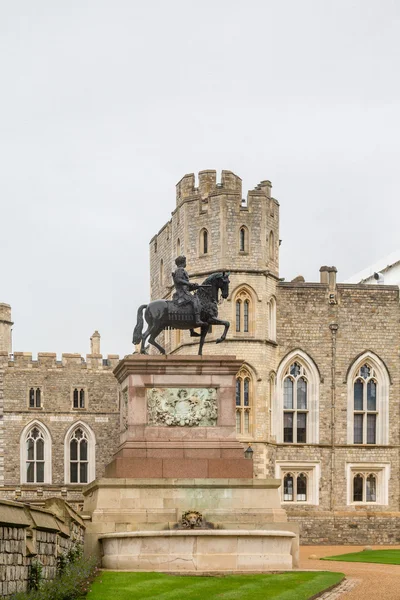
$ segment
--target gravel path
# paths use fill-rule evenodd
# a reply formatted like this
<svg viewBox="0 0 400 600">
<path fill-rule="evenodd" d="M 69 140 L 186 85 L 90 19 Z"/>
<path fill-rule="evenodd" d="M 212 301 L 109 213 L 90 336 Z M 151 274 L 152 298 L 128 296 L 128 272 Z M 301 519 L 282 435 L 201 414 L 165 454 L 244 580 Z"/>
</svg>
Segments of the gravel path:
<svg viewBox="0 0 400 600">
<path fill-rule="evenodd" d="M 348 583 L 320 598 L 323 600 L 400 600 L 400 565 L 388 565 L 368 563 L 356 563 L 333 561 L 322 561 L 309 559 L 309 555 L 315 555 L 319 558 L 323 557 L 348 553 L 363 550 L 365 546 L 302 546 L 300 550 L 300 569 L 324 570 L 341 572 L 345 573 Z M 373 549 L 400 549 L 400 546 L 372 546 Z"/>
</svg>

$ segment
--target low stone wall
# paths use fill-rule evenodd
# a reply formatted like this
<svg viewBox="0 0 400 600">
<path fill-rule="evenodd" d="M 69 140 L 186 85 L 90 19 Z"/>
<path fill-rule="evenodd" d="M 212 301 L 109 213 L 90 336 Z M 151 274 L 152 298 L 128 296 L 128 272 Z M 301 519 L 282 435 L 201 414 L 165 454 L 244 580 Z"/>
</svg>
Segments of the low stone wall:
<svg viewBox="0 0 400 600">
<path fill-rule="evenodd" d="M 7 597 L 17 592 L 26 591 L 29 574 L 29 569 L 33 561 L 39 561 L 43 566 L 42 574 L 45 579 L 52 579 L 56 576 L 57 556 L 66 552 L 77 543 L 83 543 L 85 526 L 81 518 L 70 506 L 60 499 L 51 499 L 45 502 L 45 507 L 41 508 L 31 505 L 8 501 L 0 500 L 0 593 L 3 597 Z"/>
<path fill-rule="evenodd" d="M 300 531 L 300 545 L 316 545 L 320 544 L 333 545 L 350 544 L 358 545 L 383 544 L 381 545 L 400 544 L 400 531 L 399 527 L 400 517 L 400 512 L 383 513 L 363 511 L 352 512 L 323 512 L 319 513 L 299 512 L 288 514 L 288 521 L 298 523 Z"/>
</svg>

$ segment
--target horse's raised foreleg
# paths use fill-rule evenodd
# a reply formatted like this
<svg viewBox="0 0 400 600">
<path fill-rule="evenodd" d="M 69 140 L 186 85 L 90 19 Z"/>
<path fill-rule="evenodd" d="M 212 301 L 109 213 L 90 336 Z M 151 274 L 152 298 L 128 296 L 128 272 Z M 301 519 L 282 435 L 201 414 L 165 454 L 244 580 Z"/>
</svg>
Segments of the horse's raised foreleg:
<svg viewBox="0 0 400 600">
<path fill-rule="evenodd" d="M 206 325 L 201 327 L 201 331 L 200 338 L 198 355 L 202 355 L 202 351 L 205 340 L 205 338 L 209 329 L 209 325 L 208 324 Z"/>
<path fill-rule="evenodd" d="M 159 350 L 161 354 L 166 354 L 166 352 L 164 348 L 155 341 L 155 339 L 161 332 L 164 328 L 164 326 L 158 327 L 154 326 L 150 331 L 149 344 L 151 344 Z"/>
<path fill-rule="evenodd" d="M 214 317 L 209 318 L 209 324 L 212 325 L 223 325 L 224 329 L 223 333 L 220 338 L 219 337 L 216 341 L 217 344 L 223 342 L 226 338 L 230 325 L 231 324 L 227 321 L 221 320 Z"/>
</svg>

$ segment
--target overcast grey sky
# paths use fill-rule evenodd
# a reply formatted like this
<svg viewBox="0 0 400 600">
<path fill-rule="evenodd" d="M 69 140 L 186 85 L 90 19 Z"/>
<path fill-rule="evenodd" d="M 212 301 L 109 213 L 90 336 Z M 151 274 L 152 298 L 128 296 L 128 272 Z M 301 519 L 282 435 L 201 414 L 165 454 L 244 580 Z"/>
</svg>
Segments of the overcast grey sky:
<svg viewBox="0 0 400 600">
<path fill-rule="evenodd" d="M 88 352 L 91 332 L 100 329 L 103 353 L 128 354 L 137 306 L 149 299 L 148 242 L 169 217 L 175 203 L 175 184 L 185 173 L 210 168 L 232 170 L 243 178 L 244 190 L 251 189 L 262 179 L 270 179 L 281 206 L 281 276 L 290 279 L 301 273 L 309 280 L 318 280 L 321 264 L 336 264 L 340 281 L 399 246 L 400 64 L 400 3 L 395 0 L 201 0 L 3 0 L 0 4 L 0 221 L 1 249 L 0 301 L 12 304 L 14 321 L 14 351 Z"/>
</svg>

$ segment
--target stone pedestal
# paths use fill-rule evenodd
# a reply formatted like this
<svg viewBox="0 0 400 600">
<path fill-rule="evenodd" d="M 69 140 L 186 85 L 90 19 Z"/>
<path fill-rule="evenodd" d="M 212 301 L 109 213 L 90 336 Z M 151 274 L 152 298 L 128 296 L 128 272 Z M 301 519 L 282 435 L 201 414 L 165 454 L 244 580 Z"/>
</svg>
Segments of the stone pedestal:
<svg viewBox="0 0 400 600">
<path fill-rule="evenodd" d="M 102 566 L 112 568 L 131 568 L 135 570 L 186 570 L 187 566 L 173 569 L 173 565 L 190 565 L 192 571 L 217 570 L 260 570 L 296 567 L 298 555 L 298 526 L 287 523 L 286 512 L 281 508 L 278 490 L 281 481 L 274 479 L 253 479 L 253 461 L 244 458 L 243 446 L 236 440 L 235 423 L 235 406 L 236 374 L 243 363 L 234 357 L 160 356 L 133 355 L 122 360 L 114 371 L 120 385 L 120 446 L 112 461 L 106 468 L 105 477 L 88 485 L 85 490 L 84 511 L 90 519 L 86 532 L 85 546 L 88 553 L 104 555 Z M 175 532 L 184 511 L 198 511 L 215 529 L 192 535 L 191 530 Z M 215 559 L 204 559 L 210 551 Z"/>
<path fill-rule="evenodd" d="M 113 478 L 233 478 L 254 476 L 252 460 L 244 459 L 243 446 L 236 440 L 235 423 L 235 376 L 243 363 L 234 357 L 204 356 L 149 356 L 137 354 L 122 360 L 114 372 L 120 384 L 120 446 L 112 462 L 106 467 L 105 476 Z"/>
</svg>

